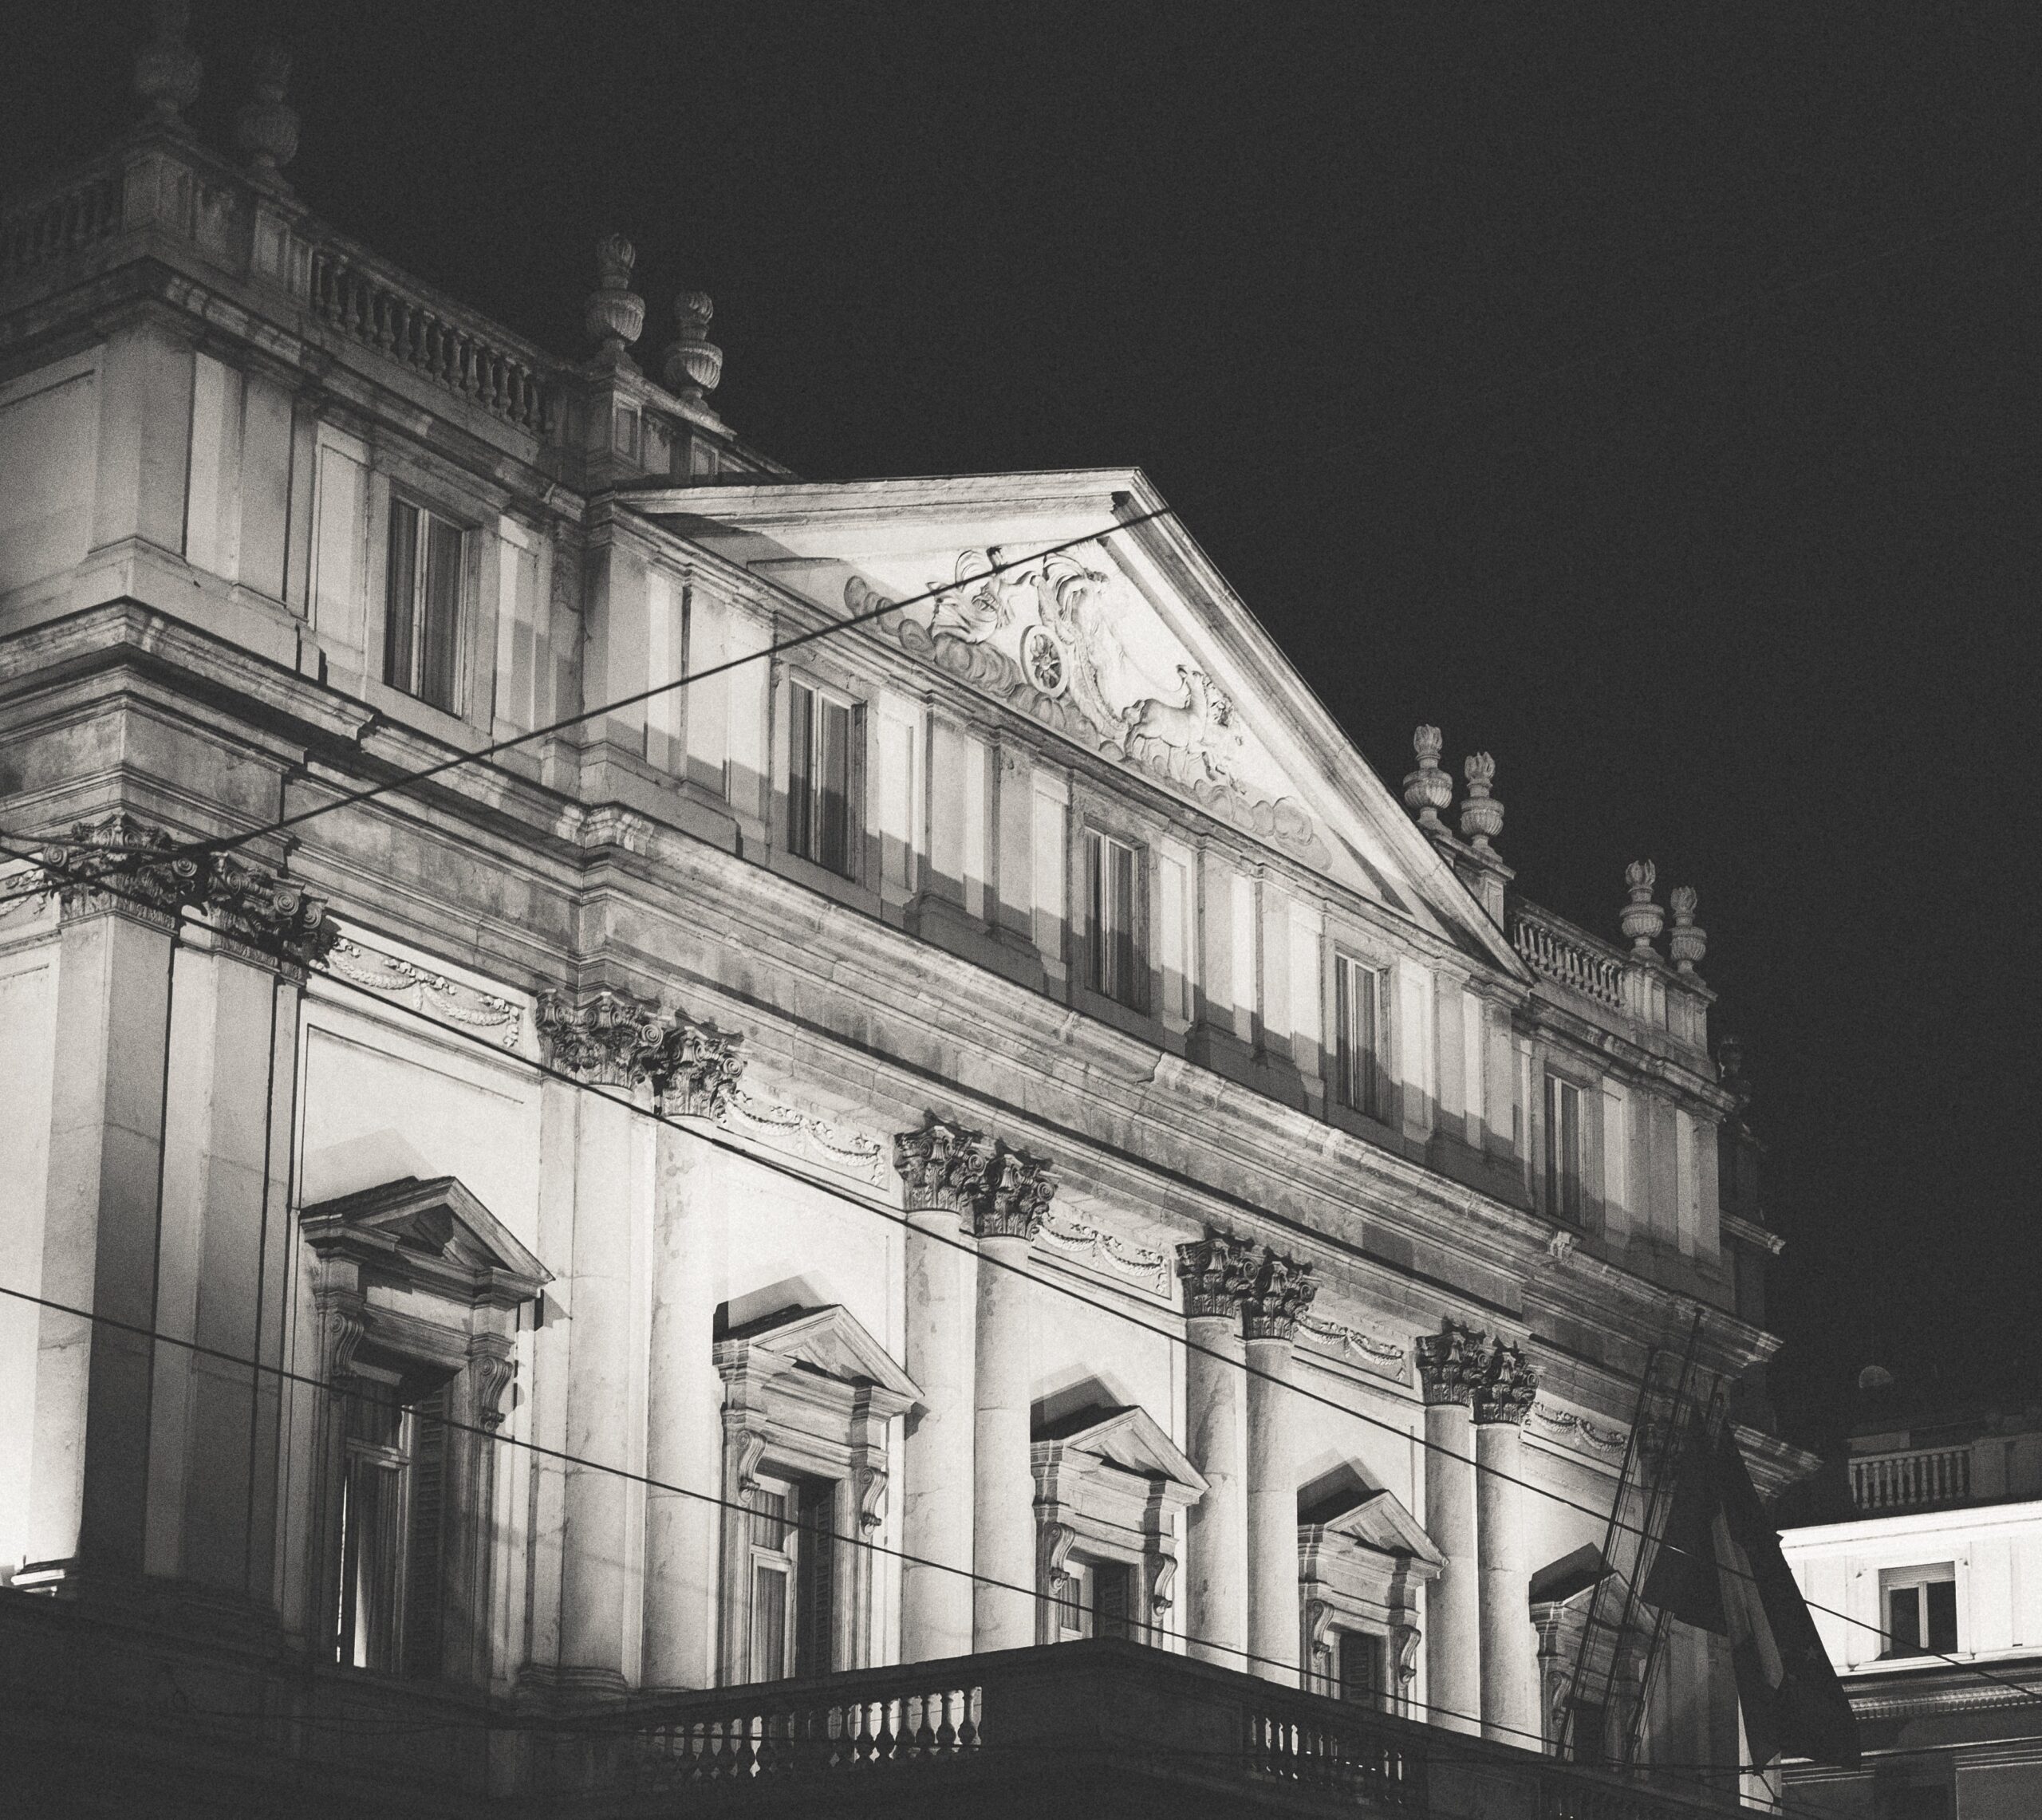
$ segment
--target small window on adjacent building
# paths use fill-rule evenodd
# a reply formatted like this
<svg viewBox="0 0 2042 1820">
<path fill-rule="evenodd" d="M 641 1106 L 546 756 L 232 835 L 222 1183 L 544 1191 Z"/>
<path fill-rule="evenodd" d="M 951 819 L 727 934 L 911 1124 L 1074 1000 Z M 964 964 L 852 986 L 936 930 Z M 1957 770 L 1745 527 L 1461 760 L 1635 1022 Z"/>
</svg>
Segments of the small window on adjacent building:
<svg viewBox="0 0 2042 1820">
<path fill-rule="evenodd" d="M 341 1582 L 334 1616 L 334 1660 L 344 1665 L 420 1678 L 438 1676 L 441 1667 L 443 1552 L 446 1495 L 447 1411 L 445 1387 L 412 1401 L 401 1400 L 394 1388 L 369 1387 L 348 1396 L 345 1407 L 347 1435 L 338 1511 Z"/>
<path fill-rule="evenodd" d="M 1954 1565 L 1947 1564 L 1882 1571 L 1881 1581 L 1886 1629 L 1886 1656 L 1955 1653 L 1958 1646 Z"/>
<path fill-rule="evenodd" d="M 1577 1085 L 1550 1073 L 1545 1077 L 1545 1211 L 1552 1219 L 1578 1223 L 1582 1213 L 1582 1096 Z"/>
<path fill-rule="evenodd" d="M 833 1487 L 822 1481 L 760 1479 L 753 1494 L 750 1527 L 751 1680 L 761 1682 L 827 1672 L 833 1665 L 831 1641 L 834 1604 Z"/>
<path fill-rule="evenodd" d="M 391 500 L 386 604 L 384 681 L 391 686 L 447 712 L 459 712 L 459 633 L 463 538 L 459 528 L 439 515 L 395 497 Z"/>
<path fill-rule="evenodd" d="M 1141 1009 L 1143 983 L 1137 930 L 1139 849 L 1094 829 L 1086 833 L 1088 982 L 1092 991 L 1135 1010 Z"/>
<path fill-rule="evenodd" d="M 852 872 L 851 798 L 855 711 L 853 707 L 798 681 L 790 684 L 790 767 L 788 794 L 788 844 L 792 853 L 848 877 Z"/>
<path fill-rule="evenodd" d="M 1334 1668 L 1338 1698 L 1381 1710 L 1387 1708 L 1386 1641 L 1378 1634 L 1360 1631 L 1342 1631 L 1336 1633 L 1337 1648 Z"/>
<path fill-rule="evenodd" d="M 1382 975 L 1379 971 L 1343 955 L 1335 958 L 1336 1086 L 1340 1105 L 1373 1118 L 1382 1117 Z"/>
</svg>

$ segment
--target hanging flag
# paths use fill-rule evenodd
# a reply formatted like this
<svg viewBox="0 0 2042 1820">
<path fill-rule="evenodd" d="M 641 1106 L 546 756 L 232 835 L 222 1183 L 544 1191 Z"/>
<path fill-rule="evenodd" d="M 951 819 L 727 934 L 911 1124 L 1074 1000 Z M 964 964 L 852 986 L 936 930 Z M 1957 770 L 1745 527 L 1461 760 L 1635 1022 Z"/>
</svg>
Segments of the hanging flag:
<svg viewBox="0 0 2042 1820">
<path fill-rule="evenodd" d="M 1761 1765 L 1784 1752 L 1847 1768 L 1858 1766 L 1859 1747 L 1854 1716 L 1754 1487 L 1730 1425 L 1725 1422 L 1713 1444 L 1698 1416 L 1682 1436 L 1666 1530 L 1642 1593 L 1646 1601 L 1691 1624 L 1728 1637 L 1752 1756 Z"/>
</svg>

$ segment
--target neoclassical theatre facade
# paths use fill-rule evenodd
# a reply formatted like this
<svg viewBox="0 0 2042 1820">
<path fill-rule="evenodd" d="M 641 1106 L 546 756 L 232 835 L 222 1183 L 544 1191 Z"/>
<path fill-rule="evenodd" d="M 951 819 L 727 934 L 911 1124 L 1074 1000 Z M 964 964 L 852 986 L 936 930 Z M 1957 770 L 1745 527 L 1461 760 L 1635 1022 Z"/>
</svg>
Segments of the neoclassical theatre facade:
<svg viewBox="0 0 2042 1820">
<path fill-rule="evenodd" d="M 932 1751 L 990 1738 L 999 1674 L 1133 1660 L 1240 1713 L 1266 1750 L 1363 1713 L 1388 1736 L 1537 1754 L 1563 1731 L 1647 1358 L 1691 1345 L 1696 1381 L 1725 1386 L 1761 1485 L 1796 1467 L 1764 1421 L 1762 1227 L 1734 1093 L 1711 1056 L 1694 894 L 1614 864 L 1608 939 L 1537 909 L 1503 861 L 1494 765 L 1421 727 L 1401 798 L 1378 779 L 1138 470 L 807 483 L 748 446 L 717 415 L 709 300 L 684 293 L 670 346 L 644 351 L 628 245 L 600 245 L 587 358 L 554 357 L 345 238 L 292 192 L 281 63 L 263 61 L 233 159 L 184 128 L 191 53 L 163 40 L 140 67 L 148 122 L 91 164 L 7 204 L 0 242 L 0 1601 L 9 1688 L 107 1776 L 152 1775 L 150 1739 L 219 1730 L 396 1804 L 608 1773 L 546 1727 L 563 1713 L 635 1713 L 672 1775 L 763 1725 L 756 1688 L 823 1680 L 836 1731 L 913 1728 Z M 1733 1774 L 1742 1753 L 1725 1645 L 1673 1623 L 1645 1693 L 1644 1758 Z M 379 1747 L 306 1716 L 493 1712 Z"/>
</svg>

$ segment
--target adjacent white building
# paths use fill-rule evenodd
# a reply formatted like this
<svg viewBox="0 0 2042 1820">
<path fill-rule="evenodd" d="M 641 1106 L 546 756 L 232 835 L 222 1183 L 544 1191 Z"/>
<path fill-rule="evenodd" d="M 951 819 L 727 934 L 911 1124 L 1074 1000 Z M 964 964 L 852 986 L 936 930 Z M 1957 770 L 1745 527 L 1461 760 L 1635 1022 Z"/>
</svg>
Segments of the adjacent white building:
<svg viewBox="0 0 2042 1820">
<path fill-rule="evenodd" d="M 1874 1417 L 1851 1437 L 1845 1467 L 1850 1518 L 1784 1530 L 1781 1543 L 1859 1718 L 1866 1760 L 1857 1774 L 1789 1764 L 1788 1796 L 1818 1811 L 1886 1820 L 2012 1820 L 2042 1810 L 2042 1423 L 2016 1411 L 1947 1411 L 1931 1418 Z M 1875 1368 L 1866 1373 L 1874 1397 L 1891 1397 L 1891 1378 Z"/>
</svg>

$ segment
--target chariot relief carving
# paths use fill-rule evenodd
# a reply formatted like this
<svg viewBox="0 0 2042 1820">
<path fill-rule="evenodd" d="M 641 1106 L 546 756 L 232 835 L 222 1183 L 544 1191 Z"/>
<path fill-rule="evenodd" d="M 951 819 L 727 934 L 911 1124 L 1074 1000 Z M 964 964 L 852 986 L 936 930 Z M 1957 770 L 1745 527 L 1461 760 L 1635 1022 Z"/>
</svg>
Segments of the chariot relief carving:
<svg viewBox="0 0 2042 1820">
<path fill-rule="evenodd" d="M 1246 742 L 1233 702 L 1208 675 L 1189 664 L 1177 664 L 1174 691 L 1159 693 L 1130 657 L 1116 628 L 1126 609 L 1114 598 L 1118 583 L 1065 552 L 1013 565 L 999 546 L 961 553 L 951 581 L 932 585 L 931 598 L 879 620 L 908 648 L 967 682 L 1010 700 L 1043 723 L 1114 759 L 1133 763 L 1228 822 L 1322 862 L 1328 857 L 1302 806 L 1294 798 L 1271 793 L 1240 774 Z M 884 609 L 887 601 L 860 577 L 846 584 L 845 602 L 854 614 Z"/>
</svg>

